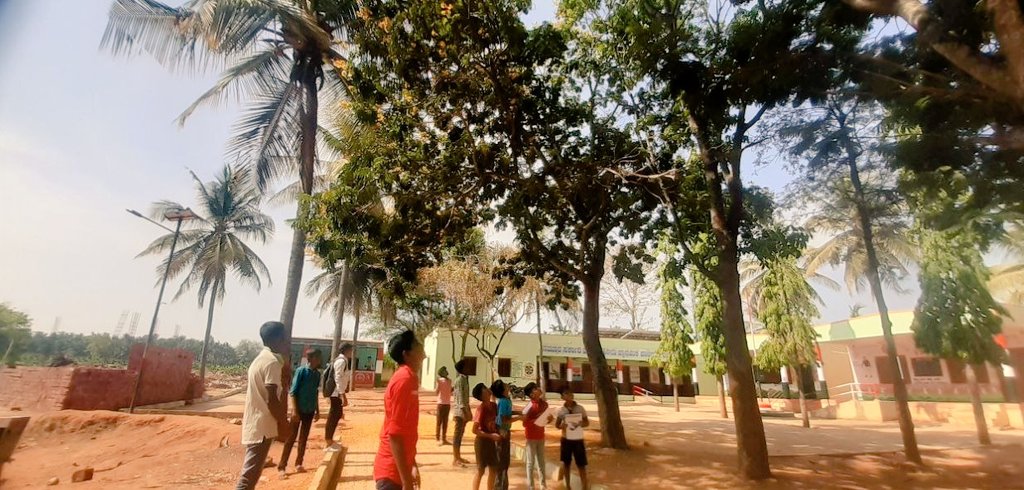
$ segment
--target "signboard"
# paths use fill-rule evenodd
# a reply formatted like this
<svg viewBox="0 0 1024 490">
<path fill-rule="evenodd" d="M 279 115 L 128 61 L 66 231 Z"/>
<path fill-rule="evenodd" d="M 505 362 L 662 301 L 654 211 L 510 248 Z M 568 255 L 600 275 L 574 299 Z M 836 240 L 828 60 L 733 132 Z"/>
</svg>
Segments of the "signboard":
<svg viewBox="0 0 1024 490">
<path fill-rule="evenodd" d="M 656 353 L 652 350 L 642 349 L 629 349 L 605 348 L 604 352 L 607 358 L 611 359 L 626 360 L 647 361 Z M 542 351 L 544 356 L 567 357 L 587 357 L 586 351 L 582 345 L 578 345 L 562 346 L 545 344 Z"/>
<path fill-rule="evenodd" d="M 353 381 L 355 386 L 363 388 L 373 388 L 374 386 L 375 373 L 372 371 L 354 371 L 353 374 L 354 376 Z"/>
</svg>

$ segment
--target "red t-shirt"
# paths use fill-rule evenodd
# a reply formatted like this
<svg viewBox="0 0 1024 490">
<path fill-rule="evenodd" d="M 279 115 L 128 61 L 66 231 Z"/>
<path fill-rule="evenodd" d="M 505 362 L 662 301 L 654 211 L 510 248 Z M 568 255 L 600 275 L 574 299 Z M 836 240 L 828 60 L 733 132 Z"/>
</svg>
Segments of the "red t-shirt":
<svg viewBox="0 0 1024 490">
<path fill-rule="evenodd" d="M 419 413 L 418 378 L 407 365 L 402 365 L 393 376 L 387 386 L 384 399 L 384 421 L 380 434 L 380 443 L 374 462 L 373 480 L 387 479 L 401 485 L 402 480 L 392 453 L 390 443 L 390 435 L 400 436 L 405 450 L 406 464 L 410 469 L 415 463 Z"/>
<path fill-rule="evenodd" d="M 482 432 L 492 434 L 498 432 L 497 427 L 497 405 L 493 402 L 487 401 L 481 403 L 477 408 L 473 420 L 475 424 L 477 424 Z"/>
<path fill-rule="evenodd" d="M 545 428 L 535 424 L 535 422 L 540 416 L 544 415 L 548 408 L 547 402 L 543 400 L 534 401 L 532 399 L 524 416 L 523 423 L 527 440 L 543 440 L 545 437 Z"/>
</svg>

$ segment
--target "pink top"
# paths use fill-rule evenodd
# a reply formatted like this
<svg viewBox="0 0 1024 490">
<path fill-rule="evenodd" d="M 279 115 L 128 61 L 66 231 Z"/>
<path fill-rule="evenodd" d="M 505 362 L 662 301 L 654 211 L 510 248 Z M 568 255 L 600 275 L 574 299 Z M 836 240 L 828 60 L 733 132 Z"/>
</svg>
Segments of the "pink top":
<svg viewBox="0 0 1024 490">
<path fill-rule="evenodd" d="M 437 405 L 451 405 L 452 391 L 452 384 L 450 378 L 439 377 L 437 381 L 437 387 L 436 392 L 438 396 L 437 401 Z"/>
</svg>

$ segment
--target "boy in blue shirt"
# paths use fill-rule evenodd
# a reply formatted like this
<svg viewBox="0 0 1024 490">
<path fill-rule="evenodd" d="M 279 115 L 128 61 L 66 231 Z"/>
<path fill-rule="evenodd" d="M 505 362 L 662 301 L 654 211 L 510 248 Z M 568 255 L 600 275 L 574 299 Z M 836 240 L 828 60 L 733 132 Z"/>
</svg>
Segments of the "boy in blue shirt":
<svg viewBox="0 0 1024 490">
<path fill-rule="evenodd" d="M 291 428 L 291 434 L 284 446 L 283 452 L 278 467 L 279 475 L 282 479 L 287 478 L 286 467 L 293 446 L 298 436 L 298 446 L 295 470 L 298 474 L 304 472 L 303 459 L 312 423 L 319 420 L 319 411 L 318 394 L 320 383 L 320 375 L 319 370 L 322 364 L 322 354 L 318 349 L 307 352 L 308 365 L 301 366 L 295 371 L 290 392 L 293 410 L 290 420 Z"/>
<path fill-rule="evenodd" d="M 497 475 L 495 481 L 494 490 L 509 490 L 508 472 L 511 457 L 510 434 L 512 422 L 520 420 L 522 415 L 515 415 L 513 410 L 512 403 L 509 397 L 507 385 L 501 380 L 496 380 L 490 388 L 497 401 L 497 412 L 496 423 L 501 440 L 497 443 L 498 461 Z"/>
</svg>

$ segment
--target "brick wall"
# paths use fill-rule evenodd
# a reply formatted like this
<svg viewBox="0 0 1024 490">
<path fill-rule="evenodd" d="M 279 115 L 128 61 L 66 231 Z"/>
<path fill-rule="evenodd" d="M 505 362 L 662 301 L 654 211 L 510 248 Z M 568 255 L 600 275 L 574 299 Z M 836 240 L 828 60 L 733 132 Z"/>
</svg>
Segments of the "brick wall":
<svg viewBox="0 0 1024 490">
<path fill-rule="evenodd" d="M 115 410 L 127 407 L 130 403 L 143 348 L 140 343 L 132 347 L 128 369 L 113 369 L 73 366 L 57 368 L 35 367 L 0 368 L 0 408 L 17 407 L 27 411 L 46 411 L 66 409 L 87 410 Z M 138 405 L 148 405 L 197 398 L 202 395 L 197 376 L 192 373 L 193 355 L 185 351 L 151 347 L 147 356 Z"/>
<path fill-rule="evenodd" d="M 136 405 L 145 405 L 197 398 L 202 395 L 202 391 L 199 387 L 198 377 L 192 373 L 193 357 L 192 353 L 183 350 L 171 349 L 164 349 L 151 346 L 146 355 L 146 362 L 143 372 L 143 384 Z M 143 344 L 135 344 L 132 348 L 129 359 L 128 370 L 133 373 L 139 369 L 144 348 Z"/>
<path fill-rule="evenodd" d="M 68 395 L 63 408 L 78 410 L 116 410 L 129 406 L 132 387 L 135 379 L 134 372 L 123 369 L 111 369 L 84 367 L 77 367 L 74 372 L 68 391 Z"/>
<path fill-rule="evenodd" d="M 27 411 L 42 411 L 63 409 L 75 367 L 50 368 L 46 367 L 27 367 L 7 368 L 0 368 L 0 407 L 5 408 L 17 407 Z"/>
</svg>

